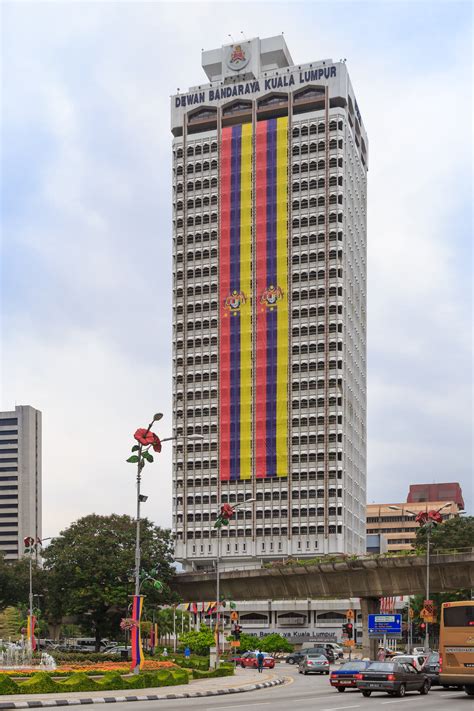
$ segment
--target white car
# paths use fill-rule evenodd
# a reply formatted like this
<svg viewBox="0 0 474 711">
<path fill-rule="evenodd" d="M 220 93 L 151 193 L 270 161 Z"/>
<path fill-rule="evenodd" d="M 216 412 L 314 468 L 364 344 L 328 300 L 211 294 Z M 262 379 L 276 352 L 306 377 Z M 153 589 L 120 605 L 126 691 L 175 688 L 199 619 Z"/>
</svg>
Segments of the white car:
<svg viewBox="0 0 474 711">
<path fill-rule="evenodd" d="M 396 654 L 391 660 L 400 663 L 406 663 L 411 664 L 419 673 L 426 659 L 426 654 L 421 655 L 419 654 L 414 654 L 410 655 L 404 654 Z"/>
</svg>

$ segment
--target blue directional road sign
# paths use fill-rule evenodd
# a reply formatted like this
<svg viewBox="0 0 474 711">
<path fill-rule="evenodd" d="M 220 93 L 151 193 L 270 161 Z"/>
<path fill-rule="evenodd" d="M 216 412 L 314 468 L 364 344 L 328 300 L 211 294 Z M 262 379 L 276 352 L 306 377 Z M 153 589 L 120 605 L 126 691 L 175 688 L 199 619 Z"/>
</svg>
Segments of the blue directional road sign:
<svg viewBox="0 0 474 711">
<path fill-rule="evenodd" d="M 402 632 L 402 614 L 368 614 L 368 629 L 369 637 L 383 637 L 385 634 L 388 637 L 394 637 L 401 636 Z"/>
</svg>

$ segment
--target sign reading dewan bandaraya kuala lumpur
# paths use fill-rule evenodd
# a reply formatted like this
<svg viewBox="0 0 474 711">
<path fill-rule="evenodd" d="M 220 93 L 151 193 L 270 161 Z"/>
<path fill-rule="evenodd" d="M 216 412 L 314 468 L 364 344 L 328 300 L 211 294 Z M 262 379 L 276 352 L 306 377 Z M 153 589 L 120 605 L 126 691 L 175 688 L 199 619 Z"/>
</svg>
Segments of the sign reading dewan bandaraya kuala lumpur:
<svg viewBox="0 0 474 711">
<path fill-rule="evenodd" d="M 181 108 L 228 99 L 264 92 L 283 90 L 289 90 L 293 87 L 338 77 L 336 64 L 272 77 L 261 80 L 254 80 L 236 84 L 221 86 L 174 96 L 174 108 Z"/>
</svg>

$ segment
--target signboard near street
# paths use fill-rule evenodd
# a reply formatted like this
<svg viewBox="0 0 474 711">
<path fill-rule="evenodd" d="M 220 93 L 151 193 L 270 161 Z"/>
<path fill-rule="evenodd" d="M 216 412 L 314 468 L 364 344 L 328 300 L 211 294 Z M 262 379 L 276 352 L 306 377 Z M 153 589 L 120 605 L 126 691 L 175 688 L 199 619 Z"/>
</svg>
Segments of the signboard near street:
<svg viewBox="0 0 474 711">
<path fill-rule="evenodd" d="M 402 614 L 372 614 L 368 616 L 368 629 L 369 637 L 378 638 L 385 636 L 393 638 L 402 636 Z"/>
<path fill-rule="evenodd" d="M 354 610 L 350 608 L 346 610 L 346 619 L 351 620 L 355 619 L 354 618 Z"/>
</svg>

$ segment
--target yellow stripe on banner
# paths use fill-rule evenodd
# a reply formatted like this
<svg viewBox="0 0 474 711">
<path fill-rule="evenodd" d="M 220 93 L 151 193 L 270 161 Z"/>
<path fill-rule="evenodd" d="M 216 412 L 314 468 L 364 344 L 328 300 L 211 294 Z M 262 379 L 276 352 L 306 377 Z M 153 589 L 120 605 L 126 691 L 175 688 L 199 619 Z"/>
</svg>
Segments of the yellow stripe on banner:
<svg viewBox="0 0 474 711">
<path fill-rule="evenodd" d="M 251 271 L 252 255 L 251 242 L 252 196 L 251 191 L 252 179 L 252 124 L 243 124 L 242 129 L 241 154 L 241 187 L 240 240 L 240 287 L 246 298 L 246 302 L 241 309 L 240 314 L 241 340 L 240 344 L 241 348 L 240 415 L 240 479 L 250 479 L 252 474 L 252 337 L 251 308 Z"/>
<path fill-rule="evenodd" d="M 288 311 L 289 305 L 287 256 L 288 257 L 287 196 L 288 142 L 288 117 L 277 118 L 277 232 L 276 236 L 277 244 L 277 282 L 283 292 L 283 298 L 277 308 L 277 383 L 276 392 L 277 396 L 276 411 L 276 472 L 278 477 L 288 477 Z"/>
</svg>

